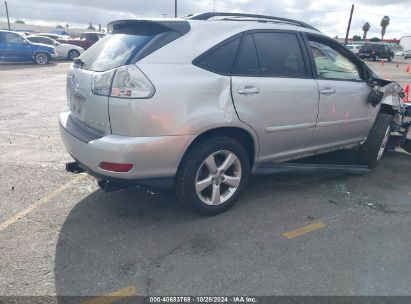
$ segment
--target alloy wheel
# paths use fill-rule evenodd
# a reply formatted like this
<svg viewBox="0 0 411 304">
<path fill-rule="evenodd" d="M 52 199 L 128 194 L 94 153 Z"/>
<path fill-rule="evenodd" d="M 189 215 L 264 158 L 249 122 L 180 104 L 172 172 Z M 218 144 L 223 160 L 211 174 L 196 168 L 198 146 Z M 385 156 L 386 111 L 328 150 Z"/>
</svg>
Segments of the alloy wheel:
<svg viewBox="0 0 411 304">
<path fill-rule="evenodd" d="M 202 202 L 208 205 L 213 205 L 213 206 L 222 204 L 231 198 L 238 189 L 241 181 L 241 175 L 242 171 L 240 159 L 233 152 L 226 150 L 220 150 L 209 155 L 201 164 L 197 172 L 195 182 L 195 189 L 198 196 Z"/>
<path fill-rule="evenodd" d="M 40 53 L 36 55 L 35 60 L 37 64 L 46 64 L 48 61 L 47 55 L 43 54 L 44 53 Z"/>
</svg>

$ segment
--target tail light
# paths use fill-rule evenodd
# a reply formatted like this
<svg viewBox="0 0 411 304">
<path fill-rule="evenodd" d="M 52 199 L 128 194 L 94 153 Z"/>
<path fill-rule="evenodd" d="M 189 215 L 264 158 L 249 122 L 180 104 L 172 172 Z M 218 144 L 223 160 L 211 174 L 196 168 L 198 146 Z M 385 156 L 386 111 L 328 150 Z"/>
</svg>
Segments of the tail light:
<svg viewBox="0 0 411 304">
<path fill-rule="evenodd" d="M 99 167 L 104 170 L 114 172 L 118 172 L 123 173 L 128 172 L 133 168 L 133 164 L 127 163 L 115 163 L 107 162 L 103 162 L 101 163 L 100 163 Z"/>
<path fill-rule="evenodd" d="M 92 79 L 92 90 L 93 94 L 123 98 L 150 98 L 155 94 L 155 89 L 152 83 L 136 65 L 126 65 L 128 66 L 123 66 L 116 69 L 105 72 L 94 72 Z"/>
<path fill-rule="evenodd" d="M 108 70 L 110 71 L 102 72 L 94 72 L 92 78 L 92 93 L 96 95 L 110 96 L 109 95 L 113 77 L 115 72 L 115 70 Z"/>
<path fill-rule="evenodd" d="M 133 65 L 126 65 L 118 68 L 115 75 L 112 86 L 111 92 L 111 96 L 125 98 L 149 98 L 153 96 L 155 92 L 155 89 L 153 85 L 150 81 L 137 66 Z"/>
</svg>

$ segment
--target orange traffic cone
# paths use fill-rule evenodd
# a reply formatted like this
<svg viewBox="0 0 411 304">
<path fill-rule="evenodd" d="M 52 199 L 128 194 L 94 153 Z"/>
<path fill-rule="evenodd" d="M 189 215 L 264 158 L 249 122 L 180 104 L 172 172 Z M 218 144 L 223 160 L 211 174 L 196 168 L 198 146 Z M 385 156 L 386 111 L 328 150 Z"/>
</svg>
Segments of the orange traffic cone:
<svg viewBox="0 0 411 304">
<path fill-rule="evenodd" d="M 406 66 L 405 72 L 409 73 L 410 71 L 410 67 L 408 64 L 407 67 Z"/>
<path fill-rule="evenodd" d="M 381 66 L 385 65 L 384 64 L 384 60 L 382 58 L 381 60 Z"/>
<path fill-rule="evenodd" d="M 405 95 L 403 99 L 403 102 L 408 102 L 409 100 L 409 85 L 406 85 L 404 92 L 405 92 Z"/>
</svg>

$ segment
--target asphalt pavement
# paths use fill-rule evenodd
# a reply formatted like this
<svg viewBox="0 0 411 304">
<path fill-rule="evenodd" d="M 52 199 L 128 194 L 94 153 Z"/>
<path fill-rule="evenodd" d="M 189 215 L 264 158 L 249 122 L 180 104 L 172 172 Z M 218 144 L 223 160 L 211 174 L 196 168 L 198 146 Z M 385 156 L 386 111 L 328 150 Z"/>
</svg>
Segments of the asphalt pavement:
<svg viewBox="0 0 411 304">
<path fill-rule="evenodd" d="M 64 165 L 70 158 L 60 141 L 58 129 L 58 114 L 65 106 L 65 79 L 69 63 L 63 62 L 45 66 L 0 64 L 0 217 L 0 295 L 16 296 L 49 295 L 100 296 L 115 292 L 127 295 L 405 295 L 411 295 L 411 155 L 400 151 L 387 153 L 381 166 L 369 173 L 361 175 L 323 173 L 303 174 L 293 173 L 252 178 L 243 196 L 233 209 L 219 216 L 202 217 L 180 205 L 172 191 L 135 187 L 106 194 L 99 190 L 93 178 L 83 174 L 75 175 L 64 172 Z M 411 84 L 411 75 L 404 70 L 411 60 L 395 62 L 367 62 L 384 77 L 399 81 L 401 85 Z"/>
</svg>

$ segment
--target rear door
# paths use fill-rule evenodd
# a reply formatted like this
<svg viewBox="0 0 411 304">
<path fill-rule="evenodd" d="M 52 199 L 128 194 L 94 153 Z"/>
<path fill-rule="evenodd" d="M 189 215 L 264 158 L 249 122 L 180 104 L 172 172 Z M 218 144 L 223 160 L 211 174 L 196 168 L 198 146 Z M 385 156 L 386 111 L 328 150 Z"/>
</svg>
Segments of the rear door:
<svg viewBox="0 0 411 304">
<path fill-rule="evenodd" d="M 313 134 L 317 117 L 319 97 L 317 84 L 310 74 L 307 55 L 302 47 L 303 43 L 299 33 L 291 31 L 256 31 L 245 34 L 232 74 L 232 95 L 239 119 L 246 123 L 256 130 L 260 143 L 260 162 L 285 159 L 292 155 L 300 154 L 310 149 L 311 138 Z"/>
<path fill-rule="evenodd" d="M 354 143 L 359 143 L 366 137 L 374 121 L 379 108 L 374 108 L 368 100 L 368 96 L 370 92 L 371 88 L 366 82 L 365 70 L 362 65 L 361 61 L 357 59 L 354 55 L 346 51 L 344 47 L 332 40 L 321 36 L 313 35 L 308 35 L 308 43 L 310 51 L 310 56 L 313 63 L 313 70 L 316 71 L 316 76 L 320 94 L 319 115 L 312 143 L 317 148 L 332 147 Z"/>
</svg>

